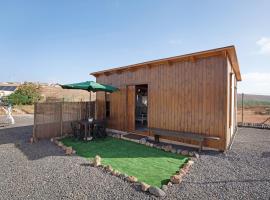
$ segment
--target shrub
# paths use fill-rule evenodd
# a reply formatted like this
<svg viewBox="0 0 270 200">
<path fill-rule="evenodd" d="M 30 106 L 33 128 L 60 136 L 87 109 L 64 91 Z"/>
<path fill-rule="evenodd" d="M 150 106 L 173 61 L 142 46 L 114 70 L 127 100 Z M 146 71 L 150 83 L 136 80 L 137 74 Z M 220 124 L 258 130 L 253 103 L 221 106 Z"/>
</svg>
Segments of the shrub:
<svg viewBox="0 0 270 200">
<path fill-rule="evenodd" d="M 41 99 L 41 96 L 39 92 L 39 86 L 33 83 L 24 83 L 17 88 L 14 93 L 13 93 L 6 98 L 6 102 L 7 100 L 9 104 L 10 103 L 14 105 L 29 105 L 33 104 Z"/>
</svg>

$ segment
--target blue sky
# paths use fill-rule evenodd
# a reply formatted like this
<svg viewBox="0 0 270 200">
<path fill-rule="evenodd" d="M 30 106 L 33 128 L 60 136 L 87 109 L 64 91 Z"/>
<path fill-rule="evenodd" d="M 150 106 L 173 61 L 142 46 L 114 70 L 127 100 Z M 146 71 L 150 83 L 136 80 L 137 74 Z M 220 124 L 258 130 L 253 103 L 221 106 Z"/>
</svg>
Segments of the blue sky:
<svg viewBox="0 0 270 200">
<path fill-rule="evenodd" d="M 67 0 L 9 0 L 0 0 L 0 62 L 1 76 L 0 81 L 33 81 L 66 83 L 83 81 L 94 78 L 89 76 L 89 72 L 166 57 L 178 55 L 230 45 L 236 46 L 241 72 L 244 80 L 239 85 L 239 92 L 263 94 L 270 94 L 270 28 L 269 24 L 270 16 L 270 1 L 228 0 L 195 1 L 181 0 L 174 1 L 142 0 L 134 1 L 122 0 L 99 1 Z"/>
</svg>

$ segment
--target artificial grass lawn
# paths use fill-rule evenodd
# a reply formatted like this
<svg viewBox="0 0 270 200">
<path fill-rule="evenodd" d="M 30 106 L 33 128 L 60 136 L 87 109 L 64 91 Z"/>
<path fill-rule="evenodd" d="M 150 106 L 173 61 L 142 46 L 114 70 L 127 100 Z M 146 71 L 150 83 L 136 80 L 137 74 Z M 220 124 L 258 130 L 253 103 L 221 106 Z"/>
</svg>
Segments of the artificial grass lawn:
<svg viewBox="0 0 270 200">
<path fill-rule="evenodd" d="M 114 138 L 108 137 L 104 139 L 100 139 L 88 142 L 79 141 L 73 138 L 66 138 L 61 141 L 67 146 L 72 146 L 76 151 L 78 155 L 86 158 L 93 159 L 96 155 L 100 155 L 102 159 L 102 164 L 107 165 L 111 165 L 115 169 L 130 176 L 134 176 L 138 178 L 138 180 L 146 183 L 151 185 L 161 187 L 162 184 L 166 184 L 169 180 L 170 176 L 174 175 L 179 169 L 181 165 L 188 161 L 188 158 L 183 156 L 167 152 L 154 148 L 132 142 Z"/>
</svg>

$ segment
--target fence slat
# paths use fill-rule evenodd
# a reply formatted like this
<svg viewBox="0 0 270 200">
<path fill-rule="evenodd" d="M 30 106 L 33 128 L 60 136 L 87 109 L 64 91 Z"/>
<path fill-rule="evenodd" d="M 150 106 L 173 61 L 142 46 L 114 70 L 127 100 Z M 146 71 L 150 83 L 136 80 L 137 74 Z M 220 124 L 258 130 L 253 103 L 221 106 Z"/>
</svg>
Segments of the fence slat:
<svg viewBox="0 0 270 200">
<path fill-rule="evenodd" d="M 91 106 L 91 111 L 90 116 L 94 118 L 95 112 L 95 102 L 48 102 L 44 103 L 36 103 L 34 107 L 34 122 L 33 137 L 40 139 L 48 139 L 54 137 L 58 137 L 70 134 L 72 132 L 70 122 L 74 121 L 86 119 L 89 117 L 89 106 Z"/>
</svg>

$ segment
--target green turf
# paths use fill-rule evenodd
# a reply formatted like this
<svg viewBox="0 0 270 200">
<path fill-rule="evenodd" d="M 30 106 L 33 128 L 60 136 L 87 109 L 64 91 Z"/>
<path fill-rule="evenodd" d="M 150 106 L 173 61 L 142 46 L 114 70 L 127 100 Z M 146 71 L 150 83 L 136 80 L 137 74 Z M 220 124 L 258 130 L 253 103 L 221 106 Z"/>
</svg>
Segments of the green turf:
<svg viewBox="0 0 270 200">
<path fill-rule="evenodd" d="M 67 146 L 72 146 L 76 151 L 78 155 L 91 159 L 97 155 L 100 155 L 102 159 L 102 164 L 106 165 L 110 165 L 122 173 L 125 173 L 131 176 L 136 176 L 139 180 L 151 185 L 160 187 L 163 184 L 167 183 L 170 177 L 176 173 L 181 165 L 188 161 L 188 158 L 180 155 L 174 154 L 150 147 L 132 142 L 114 138 L 110 137 L 105 138 L 107 139 L 101 139 L 89 142 L 84 142 L 76 140 L 72 138 L 66 138 L 61 141 Z"/>
</svg>

